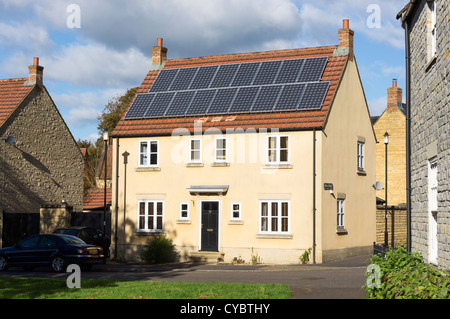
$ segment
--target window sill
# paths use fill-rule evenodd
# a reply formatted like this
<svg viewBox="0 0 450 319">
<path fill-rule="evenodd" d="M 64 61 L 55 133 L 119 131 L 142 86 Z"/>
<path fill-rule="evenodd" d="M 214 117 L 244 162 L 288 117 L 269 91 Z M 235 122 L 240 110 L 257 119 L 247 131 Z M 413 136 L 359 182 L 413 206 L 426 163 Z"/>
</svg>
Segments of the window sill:
<svg viewBox="0 0 450 319">
<path fill-rule="evenodd" d="M 427 63 L 425 67 L 425 71 L 427 72 L 431 67 L 433 65 L 434 65 L 437 59 L 437 55 L 435 54 Z"/>
<path fill-rule="evenodd" d="M 267 165 L 263 166 L 263 169 L 293 169 L 293 165 L 291 164 L 265 164 Z"/>
<path fill-rule="evenodd" d="M 204 167 L 204 164 L 202 163 L 190 163 L 186 164 L 186 167 Z"/>
<path fill-rule="evenodd" d="M 365 176 L 368 174 L 363 170 L 357 170 L 357 174 L 360 176 Z"/>
<path fill-rule="evenodd" d="M 256 237 L 256 238 L 261 239 L 292 239 L 293 237 L 293 235 L 289 234 L 258 234 Z"/>
<path fill-rule="evenodd" d="M 336 230 L 336 234 L 339 235 L 347 235 L 348 233 L 348 231 L 344 228 L 339 228 Z"/>
<path fill-rule="evenodd" d="M 226 162 L 215 162 L 211 164 L 211 167 L 229 167 L 230 165 L 230 163 Z"/>
<path fill-rule="evenodd" d="M 176 224 L 191 224 L 191 220 L 187 219 L 178 219 L 176 222 Z"/>
<path fill-rule="evenodd" d="M 139 172 L 152 172 L 161 171 L 161 168 L 159 167 L 139 167 L 134 171 Z"/>
<path fill-rule="evenodd" d="M 137 231 L 135 234 L 135 236 L 161 236 L 165 235 L 164 231 Z"/>
<path fill-rule="evenodd" d="M 229 222 L 228 220 L 228 225 L 242 225 L 245 223 L 241 220 L 230 220 Z"/>
</svg>

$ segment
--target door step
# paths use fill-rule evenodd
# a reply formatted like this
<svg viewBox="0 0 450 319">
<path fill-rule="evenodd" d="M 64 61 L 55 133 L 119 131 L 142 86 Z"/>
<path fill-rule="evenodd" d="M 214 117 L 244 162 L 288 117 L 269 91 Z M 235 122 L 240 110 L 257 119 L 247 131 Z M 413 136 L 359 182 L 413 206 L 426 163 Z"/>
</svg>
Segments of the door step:
<svg viewBox="0 0 450 319">
<path fill-rule="evenodd" d="M 220 252 L 198 251 L 196 252 L 190 252 L 188 256 L 189 260 L 193 262 L 203 262 L 214 263 L 221 262 L 224 260 L 224 256 L 225 254 L 221 252 Z"/>
</svg>

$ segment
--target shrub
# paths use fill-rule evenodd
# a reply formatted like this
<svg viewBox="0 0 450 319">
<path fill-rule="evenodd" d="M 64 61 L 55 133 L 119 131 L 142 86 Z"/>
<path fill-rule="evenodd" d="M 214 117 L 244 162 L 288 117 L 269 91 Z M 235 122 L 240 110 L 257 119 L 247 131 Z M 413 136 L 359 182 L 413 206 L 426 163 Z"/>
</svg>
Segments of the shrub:
<svg viewBox="0 0 450 319">
<path fill-rule="evenodd" d="M 434 268 L 430 265 L 424 262 L 421 254 L 417 253 L 409 253 L 402 247 L 387 252 L 384 258 L 376 255 L 371 258 L 372 264 L 378 265 L 380 270 L 380 285 L 378 288 L 367 285 L 364 287 L 369 298 L 374 299 L 450 299 L 450 273 Z M 365 274 L 370 277 L 370 272 Z"/>
<path fill-rule="evenodd" d="M 147 263 L 152 264 L 159 264 L 174 261 L 176 256 L 175 247 L 172 242 L 172 240 L 168 239 L 163 236 L 159 236 L 148 240 L 146 245 L 140 255 L 142 260 Z"/>
</svg>

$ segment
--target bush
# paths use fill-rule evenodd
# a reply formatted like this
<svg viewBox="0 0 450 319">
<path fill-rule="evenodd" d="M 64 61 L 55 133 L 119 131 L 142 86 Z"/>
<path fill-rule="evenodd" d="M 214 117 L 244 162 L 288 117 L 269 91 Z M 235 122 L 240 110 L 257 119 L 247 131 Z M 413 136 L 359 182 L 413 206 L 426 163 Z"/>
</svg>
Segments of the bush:
<svg viewBox="0 0 450 319">
<path fill-rule="evenodd" d="M 380 284 L 379 288 L 366 285 L 364 288 L 370 299 L 450 299 L 450 273 L 434 268 L 430 265 L 424 262 L 421 254 L 417 253 L 409 253 L 402 247 L 393 250 L 387 252 L 384 258 L 376 255 L 372 257 L 371 263 L 379 266 L 380 272 Z M 367 278 L 372 273 L 366 273 Z"/>
<path fill-rule="evenodd" d="M 144 249 L 140 255 L 143 261 L 149 264 L 159 264 L 174 261 L 176 256 L 175 247 L 172 242 L 172 240 L 168 239 L 163 236 L 160 236 L 149 239 Z"/>
</svg>

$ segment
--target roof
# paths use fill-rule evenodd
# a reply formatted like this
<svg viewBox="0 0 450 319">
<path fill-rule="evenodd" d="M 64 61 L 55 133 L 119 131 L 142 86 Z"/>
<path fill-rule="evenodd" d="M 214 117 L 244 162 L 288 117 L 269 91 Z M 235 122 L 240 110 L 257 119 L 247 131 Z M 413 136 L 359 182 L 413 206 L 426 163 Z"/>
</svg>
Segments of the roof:
<svg viewBox="0 0 450 319">
<path fill-rule="evenodd" d="M 410 0 L 402 9 L 401 11 L 397 13 L 396 19 L 401 19 L 401 23 L 404 27 L 404 23 L 413 16 L 418 6 L 422 1 L 423 0 Z M 431 2 L 435 0 L 426 0 L 427 2 Z"/>
<path fill-rule="evenodd" d="M 195 127 L 195 122 L 201 121 L 202 131 L 213 128 L 223 131 L 230 128 L 251 129 L 307 130 L 323 127 L 340 79 L 348 59 L 347 55 L 334 55 L 338 46 L 331 46 L 250 53 L 222 55 L 204 57 L 176 59 L 167 60 L 162 69 L 183 68 L 241 63 L 323 57 L 328 58 L 325 68 L 320 80 L 330 82 L 322 107 L 317 109 L 256 113 L 246 113 L 203 115 L 190 116 L 130 119 L 122 117 L 112 134 L 115 137 L 126 137 L 171 135 L 175 129 L 180 128 L 188 129 L 192 133 Z M 153 66 L 142 83 L 136 95 L 149 92 L 160 71 Z"/>
<path fill-rule="evenodd" d="M 28 95 L 34 87 L 36 85 L 26 85 L 29 78 L 19 78 L 13 79 L 0 80 L 0 126 L 2 126 L 12 113 L 21 103 Z"/>
<path fill-rule="evenodd" d="M 103 209 L 104 207 L 104 192 L 105 190 L 102 188 L 96 188 L 88 191 L 84 198 L 83 209 L 86 210 L 94 210 Z M 110 204 L 112 197 L 112 192 L 111 188 L 107 188 L 106 190 L 106 201 L 107 205 Z"/>
</svg>

